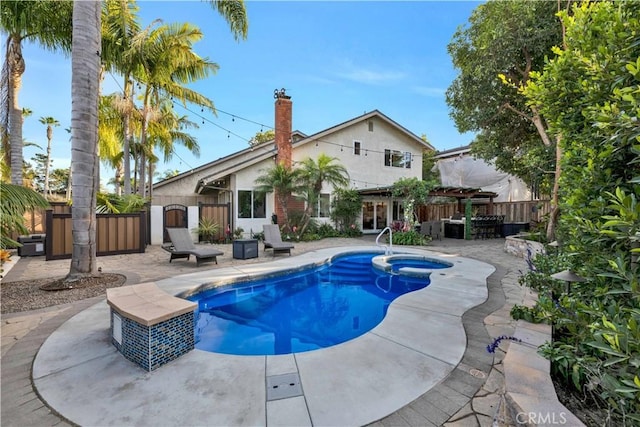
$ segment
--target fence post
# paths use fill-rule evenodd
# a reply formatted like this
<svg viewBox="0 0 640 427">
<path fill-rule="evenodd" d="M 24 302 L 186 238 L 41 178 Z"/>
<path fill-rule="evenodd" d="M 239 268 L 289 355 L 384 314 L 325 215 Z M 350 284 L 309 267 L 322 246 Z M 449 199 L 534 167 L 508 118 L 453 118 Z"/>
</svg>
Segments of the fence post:
<svg viewBox="0 0 640 427">
<path fill-rule="evenodd" d="M 146 248 L 147 240 L 147 220 L 146 211 L 142 210 L 139 213 L 139 220 L 141 229 L 139 235 L 140 244 L 140 248 L 139 253 L 144 253 Z"/>
<path fill-rule="evenodd" d="M 45 260 L 47 261 L 51 259 L 53 248 L 52 234 L 53 228 L 53 209 L 47 209 L 45 213 Z"/>
</svg>

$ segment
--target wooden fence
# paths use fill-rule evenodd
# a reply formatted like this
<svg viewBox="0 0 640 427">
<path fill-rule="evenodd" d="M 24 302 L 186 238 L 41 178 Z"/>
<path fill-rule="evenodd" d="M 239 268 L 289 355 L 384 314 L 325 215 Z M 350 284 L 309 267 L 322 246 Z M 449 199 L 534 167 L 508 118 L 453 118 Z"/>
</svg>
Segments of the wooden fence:
<svg viewBox="0 0 640 427">
<path fill-rule="evenodd" d="M 229 203 L 225 204 L 211 204 L 201 203 L 199 206 L 199 219 L 208 219 L 219 225 L 217 236 L 213 237 L 215 241 L 224 241 L 230 237 L 227 235 L 227 231 L 231 232 L 230 222 L 231 210 L 231 206 Z"/>
<path fill-rule="evenodd" d="M 46 234 L 46 209 L 39 209 L 26 212 L 24 216 L 25 220 L 25 225 L 30 234 Z M 71 214 L 71 206 L 64 202 L 50 202 L 51 210 L 56 214 Z"/>
<path fill-rule="evenodd" d="M 137 213 L 127 214 L 96 214 L 96 252 L 97 256 L 111 255 L 131 253 L 144 253 L 146 246 L 147 213 L 143 211 Z M 72 217 L 70 213 L 56 213 L 49 209 L 46 213 L 46 260 L 64 259 L 71 258 L 73 245 L 72 228 Z"/>
<path fill-rule="evenodd" d="M 528 223 L 541 221 L 545 215 L 549 213 L 550 209 L 550 202 L 547 200 L 539 201 L 505 202 L 499 202 L 493 203 L 492 209 L 489 213 L 489 204 L 484 204 L 480 205 L 474 204 L 472 209 L 476 210 L 478 215 L 505 215 L 504 223 Z M 442 218 L 449 218 L 458 211 L 458 202 L 453 203 L 439 204 L 432 204 L 420 206 L 417 213 L 420 222 L 438 220 Z"/>
</svg>

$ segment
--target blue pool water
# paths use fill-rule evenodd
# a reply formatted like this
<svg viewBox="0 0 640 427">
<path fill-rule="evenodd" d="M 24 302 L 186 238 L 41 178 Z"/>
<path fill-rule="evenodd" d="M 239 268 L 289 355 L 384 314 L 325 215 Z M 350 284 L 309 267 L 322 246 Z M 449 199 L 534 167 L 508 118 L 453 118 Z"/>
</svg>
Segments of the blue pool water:
<svg viewBox="0 0 640 427">
<path fill-rule="evenodd" d="M 240 355 L 262 355 L 285 354 L 308 351 L 331 346 L 350 340 L 367 332 L 382 321 L 391 302 L 400 295 L 426 287 L 430 279 L 385 273 L 372 268 L 371 259 L 376 253 L 343 255 L 330 263 L 314 269 L 241 283 L 220 289 L 214 289 L 194 296 L 188 299 L 198 302 L 196 330 L 196 348 L 207 351 Z M 431 268 L 441 268 L 447 266 L 435 263 Z M 429 268 L 422 262 L 419 267 Z"/>
</svg>

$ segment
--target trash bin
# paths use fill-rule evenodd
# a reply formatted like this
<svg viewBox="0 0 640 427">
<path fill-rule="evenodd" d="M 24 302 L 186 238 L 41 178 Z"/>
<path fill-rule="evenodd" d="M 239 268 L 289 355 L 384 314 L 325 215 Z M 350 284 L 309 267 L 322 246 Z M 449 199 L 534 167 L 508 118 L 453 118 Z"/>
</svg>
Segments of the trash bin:
<svg viewBox="0 0 640 427">
<path fill-rule="evenodd" d="M 17 241 L 23 245 L 18 248 L 18 255 L 22 257 L 32 256 L 36 256 L 45 255 L 45 246 L 46 234 L 34 234 L 26 236 L 19 236 Z"/>
</svg>

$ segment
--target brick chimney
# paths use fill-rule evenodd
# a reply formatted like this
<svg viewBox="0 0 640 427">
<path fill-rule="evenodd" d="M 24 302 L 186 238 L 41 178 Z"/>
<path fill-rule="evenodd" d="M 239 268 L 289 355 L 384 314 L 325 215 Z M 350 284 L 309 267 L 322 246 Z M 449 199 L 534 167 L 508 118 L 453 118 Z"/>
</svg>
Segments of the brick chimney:
<svg viewBox="0 0 640 427">
<path fill-rule="evenodd" d="M 275 104 L 275 145 L 277 149 L 276 162 L 290 168 L 292 163 L 292 143 L 291 139 L 292 131 L 292 104 L 291 97 L 285 94 L 285 88 L 278 90 L 277 88 L 274 92 Z"/>
</svg>

